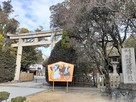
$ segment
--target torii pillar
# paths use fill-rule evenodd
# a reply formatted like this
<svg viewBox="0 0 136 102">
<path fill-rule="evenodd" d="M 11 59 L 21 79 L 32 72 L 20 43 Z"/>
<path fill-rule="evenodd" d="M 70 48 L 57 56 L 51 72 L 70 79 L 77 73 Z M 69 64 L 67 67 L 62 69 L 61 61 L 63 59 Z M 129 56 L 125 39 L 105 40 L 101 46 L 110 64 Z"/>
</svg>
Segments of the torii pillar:
<svg viewBox="0 0 136 102">
<path fill-rule="evenodd" d="M 18 81 L 20 76 L 20 71 L 21 65 L 22 51 L 23 47 L 21 45 L 22 41 L 23 42 L 21 38 L 19 38 L 18 47 L 17 53 L 16 64 L 15 74 L 14 81 Z"/>
</svg>

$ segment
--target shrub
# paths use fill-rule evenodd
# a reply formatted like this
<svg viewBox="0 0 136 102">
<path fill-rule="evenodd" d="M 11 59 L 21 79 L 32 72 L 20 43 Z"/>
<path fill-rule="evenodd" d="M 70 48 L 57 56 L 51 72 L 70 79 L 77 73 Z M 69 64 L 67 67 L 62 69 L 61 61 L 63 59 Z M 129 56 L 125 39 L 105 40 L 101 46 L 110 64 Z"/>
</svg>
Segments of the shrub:
<svg viewBox="0 0 136 102">
<path fill-rule="evenodd" d="M 4 91 L 0 92 L 0 102 L 8 99 L 10 94 L 11 93 L 5 92 L 7 91 Z"/>
<path fill-rule="evenodd" d="M 18 96 L 18 97 L 13 98 L 12 97 L 11 102 L 24 102 L 26 99 L 26 97 Z"/>
</svg>

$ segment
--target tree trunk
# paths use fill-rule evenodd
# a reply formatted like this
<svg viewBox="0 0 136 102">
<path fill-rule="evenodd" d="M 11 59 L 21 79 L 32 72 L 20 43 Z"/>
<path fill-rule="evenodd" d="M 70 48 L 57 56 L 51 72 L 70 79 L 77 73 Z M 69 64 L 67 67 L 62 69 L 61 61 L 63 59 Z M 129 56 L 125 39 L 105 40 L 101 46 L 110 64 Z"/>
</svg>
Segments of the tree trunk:
<svg viewBox="0 0 136 102">
<path fill-rule="evenodd" d="M 93 68 L 93 84 L 95 86 L 96 86 L 95 75 L 95 74 L 94 71 L 95 72 Z"/>
</svg>

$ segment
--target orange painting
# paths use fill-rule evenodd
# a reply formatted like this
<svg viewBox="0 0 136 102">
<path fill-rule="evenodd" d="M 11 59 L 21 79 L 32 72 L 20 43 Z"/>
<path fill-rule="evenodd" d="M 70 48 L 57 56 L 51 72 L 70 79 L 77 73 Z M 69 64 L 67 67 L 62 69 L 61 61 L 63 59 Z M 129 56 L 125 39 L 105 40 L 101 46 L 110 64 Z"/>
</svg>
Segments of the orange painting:
<svg viewBox="0 0 136 102">
<path fill-rule="evenodd" d="M 53 81 L 64 82 L 72 82 L 73 75 L 74 65 L 69 63 L 63 62 L 59 62 L 55 63 L 48 65 L 48 75 L 49 81 Z"/>
</svg>

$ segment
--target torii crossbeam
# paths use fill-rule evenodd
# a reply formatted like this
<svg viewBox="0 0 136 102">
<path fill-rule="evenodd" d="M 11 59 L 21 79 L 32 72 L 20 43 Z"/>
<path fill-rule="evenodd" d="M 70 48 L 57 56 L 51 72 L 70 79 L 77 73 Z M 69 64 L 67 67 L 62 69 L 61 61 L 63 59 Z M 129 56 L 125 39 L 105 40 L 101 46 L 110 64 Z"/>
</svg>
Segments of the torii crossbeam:
<svg viewBox="0 0 136 102">
<path fill-rule="evenodd" d="M 16 34 L 9 34 L 7 35 L 11 38 L 9 39 L 15 40 L 18 42 L 11 45 L 13 47 L 18 47 L 17 54 L 16 63 L 16 67 L 14 81 L 19 81 L 20 72 L 21 64 L 22 50 L 24 46 L 29 46 L 44 45 L 51 45 L 51 49 L 54 47 L 57 41 L 55 39 L 56 36 L 58 36 L 62 35 L 63 31 L 64 30 L 57 30 L 53 31 L 51 30 L 47 30 L 49 31 L 41 32 L 28 33 Z M 46 37 L 46 41 L 45 39 Z"/>
</svg>

